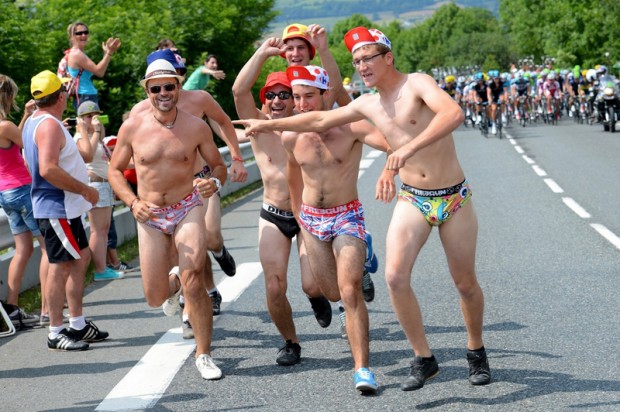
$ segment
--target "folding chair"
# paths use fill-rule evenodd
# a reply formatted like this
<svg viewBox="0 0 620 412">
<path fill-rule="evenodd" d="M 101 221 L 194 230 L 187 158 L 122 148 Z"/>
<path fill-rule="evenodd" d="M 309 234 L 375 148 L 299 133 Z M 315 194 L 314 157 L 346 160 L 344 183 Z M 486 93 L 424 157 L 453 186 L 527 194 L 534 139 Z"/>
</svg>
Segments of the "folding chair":
<svg viewBox="0 0 620 412">
<path fill-rule="evenodd" d="M 8 330 L 6 331 L 0 331 L 0 337 L 7 337 L 12 335 L 16 333 L 16 331 L 15 327 L 12 322 L 5 310 L 3 305 L 0 302 L 0 314 L 2 317 L 8 328 Z"/>
</svg>

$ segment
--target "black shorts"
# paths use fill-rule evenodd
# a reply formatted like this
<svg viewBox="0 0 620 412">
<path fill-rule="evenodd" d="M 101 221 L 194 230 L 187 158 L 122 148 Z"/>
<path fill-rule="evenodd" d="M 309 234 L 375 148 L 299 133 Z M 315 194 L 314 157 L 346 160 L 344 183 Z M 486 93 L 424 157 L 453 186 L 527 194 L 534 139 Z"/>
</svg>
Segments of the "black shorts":
<svg viewBox="0 0 620 412">
<path fill-rule="evenodd" d="M 49 263 L 60 263 L 80 259 L 80 251 L 88 247 L 88 240 L 80 217 L 72 219 L 37 219 L 37 223 L 44 239 L 46 249 L 49 261 Z"/>
<path fill-rule="evenodd" d="M 284 235 L 291 239 L 299 233 L 300 228 L 296 220 L 291 212 L 281 210 L 270 205 L 265 204 L 264 203 L 260 213 L 261 218 L 275 225 L 280 231 Z"/>
</svg>

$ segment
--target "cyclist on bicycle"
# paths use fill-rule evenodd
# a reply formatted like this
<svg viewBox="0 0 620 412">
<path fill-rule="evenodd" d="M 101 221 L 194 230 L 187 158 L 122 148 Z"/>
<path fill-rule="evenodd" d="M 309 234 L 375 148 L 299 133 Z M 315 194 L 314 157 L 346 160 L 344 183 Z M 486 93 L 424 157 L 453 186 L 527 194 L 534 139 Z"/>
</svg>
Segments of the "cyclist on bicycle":
<svg viewBox="0 0 620 412">
<path fill-rule="evenodd" d="M 552 70 L 548 75 L 546 81 L 543 83 L 542 88 L 544 94 L 547 100 L 547 113 L 556 115 L 558 111 L 557 108 L 554 114 L 551 106 L 552 100 L 559 102 L 562 96 L 561 88 L 559 83 L 556 79 L 556 73 Z M 558 107 L 556 104 L 556 108 Z"/>
<path fill-rule="evenodd" d="M 449 75 L 444 78 L 445 82 L 439 84 L 439 87 L 445 91 L 447 93 L 448 93 L 454 100 L 456 91 L 455 76 L 451 75 Z"/>
<path fill-rule="evenodd" d="M 481 120 L 481 107 L 484 107 L 487 112 L 487 118 L 489 118 L 488 95 L 488 88 L 485 82 L 484 75 L 482 72 L 477 72 L 474 77 L 476 81 L 475 85 L 473 86 L 472 95 L 474 99 L 476 106 L 476 112 L 477 116 L 476 120 L 476 124 L 480 124 Z"/>
<path fill-rule="evenodd" d="M 524 107 L 524 111 L 526 118 L 529 110 L 529 98 L 530 88 L 529 75 L 526 80 L 523 73 L 520 69 L 516 74 L 512 84 L 511 91 L 514 103 L 514 111 L 516 114 L 516 119 L 520 121 L 520 117 L 519 106 L 521 100 Z"/>
<path fill-rule="evenodd" d="M 487 85 L 487 100 L 491 103 L 490 116 L 492 123 L 491 134 L 497 134 L 497 105 L 500 104 L 500 112 L 503 112 L 506 94 L 504 92 L 504 85 L 500 77 L 498 70 L 490 70 L 487 75 L 491 78 Z"/>
</svg>

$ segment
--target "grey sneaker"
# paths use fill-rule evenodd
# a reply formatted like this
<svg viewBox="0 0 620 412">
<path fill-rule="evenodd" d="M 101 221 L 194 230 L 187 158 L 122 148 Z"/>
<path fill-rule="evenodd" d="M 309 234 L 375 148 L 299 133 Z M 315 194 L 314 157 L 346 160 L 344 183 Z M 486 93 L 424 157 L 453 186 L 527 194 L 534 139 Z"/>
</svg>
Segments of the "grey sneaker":
<svg viewBox="0 0 620 412">
<path fill-rule="evenodd" d="M 363 274 L 362 283 L 362 289 L 363 295 L 365 302 L 373 302 L 375 295 L 375 290 L 374 283 L 369 272 L 364 270 Z"/>
<path fill-rule="evenodd" d="M 83 351 L 89 349 L 89 344 L 85 342 L 77 340 L 72 336 L 71 337 L 66 329 L 63 329 L 56 338 L 52 339 L 48 338 L 47 340 L 48 350 L 53 351 Z"/>
<path fill-rule="evenodd" d="M 15 327 L 27 326 L 31 326 L 39 323 L 40 319 L 38 315 L 30 314 L 26 312 L 22 309 L 15 305 L 5 305 L 11 321 Z M 8 311 L 12 308 L 11 312 Z"/>
<path fill-rule="evenodd" d="M 346 317 L 345 310 L 343 307 L 339 307 L 339 312 L 340 329 L 342 338 L 347 339 L 346 322 Z"/>
<path fill-rule="evenodd" d="M 222 373 L 220 369 L 215 364 L 213 360 L 210 355 L 204 354 L 200 354 L 196 359 L 196 366 L 200 373 L 203 379 L 210 380 L 216 380 L 222 378 Z"/>
<path fill-rule="evenodd" d="M 294 343 L 290 340 L 286 340 L 284 348 L 283 346 L 279 351 L 276 360 L 277 363 L 282 366 L 291 366 L 296 364 L 300 362 L 301 354 L 301 348 L 298 343 Z"/>
</svg>

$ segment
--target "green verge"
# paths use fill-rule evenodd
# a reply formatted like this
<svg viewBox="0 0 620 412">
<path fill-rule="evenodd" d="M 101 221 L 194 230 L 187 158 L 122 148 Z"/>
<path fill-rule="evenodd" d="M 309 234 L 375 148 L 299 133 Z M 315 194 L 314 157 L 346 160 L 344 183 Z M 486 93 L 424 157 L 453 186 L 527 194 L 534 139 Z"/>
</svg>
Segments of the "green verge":
<svg viewBox="0 0 620 412">
<path fill-rule="evenodd" d="M 21 293 L 19 297 L 19 304 L 27 313 L 39 313 L 41 306 L 41 295 L 40 284 L 34 287 Z M 222 210 L 262 187 L 262 180 L 260 180 L 226 196 L 221 199 L 221 204 Z M 119 246 L 117 251 L 121 261 L 130 262 L 138 257 L 138 242 L 136 237 Z M 93 280 L 93 268 L 91 263 L 86 274 L 86 285 L 90 284 Z"/>
</svg>

